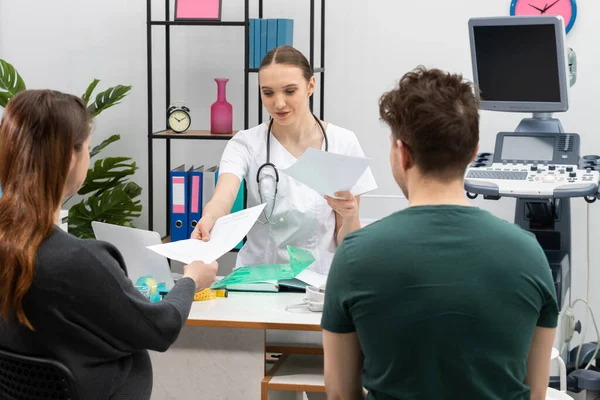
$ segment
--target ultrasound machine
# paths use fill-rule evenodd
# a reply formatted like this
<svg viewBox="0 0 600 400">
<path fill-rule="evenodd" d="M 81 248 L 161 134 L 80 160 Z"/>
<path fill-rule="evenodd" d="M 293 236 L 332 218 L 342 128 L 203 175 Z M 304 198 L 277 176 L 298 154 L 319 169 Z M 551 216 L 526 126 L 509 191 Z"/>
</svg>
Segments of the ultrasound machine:
<svg viewBox="0 0 600 400">
<path fill-rule="evenodd" d="M 576 133 L 565 131 L 559 119 L 553 117 L 553 112 L 567 112 L 569 103 L 569 87 L 576 82 L 576 61 L 574 52 L 565 46 L 565 28 L 562 18 L 551 16 L 529 17 L 474 18 L 469 21 L 470 43 L 475 86 L 480 90 L 481 110 L 532 113 L 532 117 L 523 119 L 513 132 L 497 132 L 494 151 L 480 153 L 466 171 L 465 188 L 468 198 L 475 198 L 479 195 L 488 200 L 498 200 L 503 197 L 516 198 L 515 224 L 534 234 L 544 251 L 551 267 L 561 314 L 555 346 L 566 363 L 568 390 L 575 393 L 584 391 L 590 394 L 600 392 L 600 370 L 593 366 L 585 368 L 589 361 L 600 357 L 597 342 L 571 348 L 569 344 L 575 330 L 581 332 L 581 325 L 573 319 L 571 297 L 571 200 L 592 203 L 597 199 L 600 176 L 600 157 L 596 155 L 581 155 L 580 136 Z M 558 377 L 552 376 L 550 386 L 558 389 Z"/>
</svg>

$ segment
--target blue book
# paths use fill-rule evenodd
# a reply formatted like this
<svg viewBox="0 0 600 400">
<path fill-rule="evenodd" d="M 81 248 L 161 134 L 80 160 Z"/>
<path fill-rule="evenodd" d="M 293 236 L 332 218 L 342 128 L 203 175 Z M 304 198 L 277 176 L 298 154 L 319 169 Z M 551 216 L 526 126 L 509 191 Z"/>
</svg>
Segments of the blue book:
<svg viewBox="0 0 600 400">
<path fill-rule="evenodd" d="M 253 68 L 257 68 L 255 65 L 255 59 L 254 55 L 255 51 L 255 45 L 254 38 L 256 26 L 256 19 L 250 19 L 249 24 L 249 34 L 248 38 L 249 44 L 249 63 L 248 68 L 252 69 Z"/>
<path fill-rule="evenodd" d="M 260 57 L 261 63 L 267 52 L 267 20 L 265 19 L 261 19 L 260 22 L 261 27 L 260 30 Z"/>
<path fill-rule="evenodd" d="M 253 40 L 254 46 L 254 60 L 253 62 L 254 68 L 258 69 L 260 66 L 262 60 L 261 55 L 261 19 L 254 19 L 255 23 L 255 27 Z"/>
<path fill-rule="evenodd" d="M 267 19 L 267 53 L 276 48 L 277 46 L 277 19 Z"/>
<path fill-rule="evenodd" d="M 202 166 L 197 168 L 193 168 L 188 171 L 188 185 L 189 189 L 188 193 L 189 197 L 188 210 L 188 238 L 189 238 L 200 219 L 202 214 L 203 173 L 204 167 Z"/>
<path fill-rule="evenodd" d="M 293 33 L 294 19 L 277 19 L 277 47 L 279 46 L 286 45 L 293 46 Z"/>
<path fill-rule="evenodd" d="M 170 171 L 169 177 L 171 188 L 169 209 L 170 213 L 170 223 L 171 241 L 174 242 L 180 240 L 188 239 L 188 212 L 187 208 L 188 200 L 187 192 L 188 190 L 187 183 L 188 173 L 185 169 L 185 165 L 181 165 L 181 166 Z"/>
</svg>

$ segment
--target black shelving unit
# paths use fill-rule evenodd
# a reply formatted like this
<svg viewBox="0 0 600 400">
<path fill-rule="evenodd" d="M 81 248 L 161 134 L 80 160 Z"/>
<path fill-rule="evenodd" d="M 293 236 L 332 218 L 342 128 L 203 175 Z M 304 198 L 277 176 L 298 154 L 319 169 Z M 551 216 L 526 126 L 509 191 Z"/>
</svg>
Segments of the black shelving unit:
<svg viewBox="0 0 600 400">
<path fill-rule="evenodd" d="M 147 60 L 148 132 L 147 136 L 148 154 L 148 200 L 149 230 L 153 230 L 154 222 L 154 176 L 153 169 L 154 153 L 153 148 L 154 140 L 165 140 L 166 192 L 166 235 L 170 235 L 170 223 L 169 202 L 170 194 L 169 173 L 171 161 L 171 140 L 228 140 L 235 134 L 210 134 L 209 130 L 200 131 L 194 130 L 189 130 L 181 134 L 176 134 L 166 129 L 168 125 L 166 110 L 164 111 L 165 119 L 165 129 L 156 132 L 153 126 L 153 111 L 152 36 L 152 27 L 162 27 L 165 31 L 165 80 L 166 84 L 165 95 L 166 105 L 171 104 L 170 37 L 170 26 L 201 26 L 244 27 L 244 129 L 249 129 L 249 74 L 258 72 L 257 68 L 248 68 L 249 62 L 249 0 L 244 0 L 244 21 L 184 21 L 170 20 L 170 0 L 165 0 L 165 15 L 164 20 L 152 20 L 152 0 L 147 0 Z M 310 0 L 310 40 L 309 61 L 315 72 L 320 74 L 320 103 L 319 118 L 324 119 L 325 43 L 325 0 L 321 0 L 320 67 L 315 68 L 314 63 L 315 41 L 315 0 Z M 262 121 L 262 104 L 259 91 L 258 100 L 258 121 Z M 263 18 L 263 0 L 258 0 L 258 18 Z M 310 107 L 313 111 L 313 96 L 310 100 Z"/>
</svg>

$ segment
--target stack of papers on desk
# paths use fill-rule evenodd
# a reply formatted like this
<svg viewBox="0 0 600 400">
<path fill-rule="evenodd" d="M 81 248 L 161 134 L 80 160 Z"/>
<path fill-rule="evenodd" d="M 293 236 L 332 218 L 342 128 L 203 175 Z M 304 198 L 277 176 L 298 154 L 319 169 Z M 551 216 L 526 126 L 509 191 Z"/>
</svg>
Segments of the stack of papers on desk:
<svg viewBox="0 0 600 400">
<path fill-rule="evenodd" d="M 349 191 L 353 188 L 369 166 L 369 158 L 356 157 L 332 153 L 323 151 L 309 147 L 303 155 L 291 166 L 280 171 L 286 174 L 311 188 L 321 195 L 326 195 L 335 198 L 334 193 L 337 192 Z"/>
<path fill-rule="evenodd" d="M 262 204 L 257 206 L 224 216 L 217 220 L 210 234 L 210 239 L 207 243 L 196 239 L 190 239 L 164 244 L 148 246 L 149 249 L 170 259 L 182 262 L 188 264 L 194 261 L 201 261 L 206 263 L 210 263 L 216 260 L 224 254 L 233 249 L 248 233 L 258 218 L 263 209 L 266 204 Z"/>
<path fill-rule="evenodd" d="M 265 281 L 249 283 L 243 283 L 228 285 L 227 284 L 226 289 L 234 291 L 259 292 L 276 292 L 288 290 L 305 292 L 305 286 L 325 287 L 327 275 L 323 275 L 307 269 L 305 269 L 292 279 L 285 279 Z"/>
<path fill-rule="evenodd" d="M 273 281 L 258 282 L 248 283 L 242 283 L 230 285 L 226 285 L 225 288 L 230 291 L 249 292 L 280 292 L 280 286 L 278 280 Z"/>
<path fill-rule="evenodd" d="M 252 292 L 279 292 L 279 284 L 277 280 L 260 282 L 250 283 L 244 283 L 232 285 L 225 286 L 224 288 L 231 291 Z M 224 276 L 217 276 L 216 282 L 213 284 L 213 288 L 217 286 L 219 282 L 225 278 Z"/>
</svg>

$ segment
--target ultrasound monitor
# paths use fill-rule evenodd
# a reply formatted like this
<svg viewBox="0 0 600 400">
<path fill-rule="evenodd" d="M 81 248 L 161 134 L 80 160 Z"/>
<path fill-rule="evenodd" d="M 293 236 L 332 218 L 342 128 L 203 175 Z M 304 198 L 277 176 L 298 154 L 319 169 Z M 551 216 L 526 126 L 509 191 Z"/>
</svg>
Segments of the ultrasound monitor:
<svg viewBox="0 0 600 400">
<path fill-rule="evenodd" d="M 558 16 L 514 17 L 474 18 L 469 20 L 469 30 L 474 82 L 480 91 L 481 99 L 480 108 L 484 110 L 539 113 L 568 111 L 568 91 L 569 85 L 567 59 L 565 48 L 565 31 L 563 19 Z"/>
</svg>

